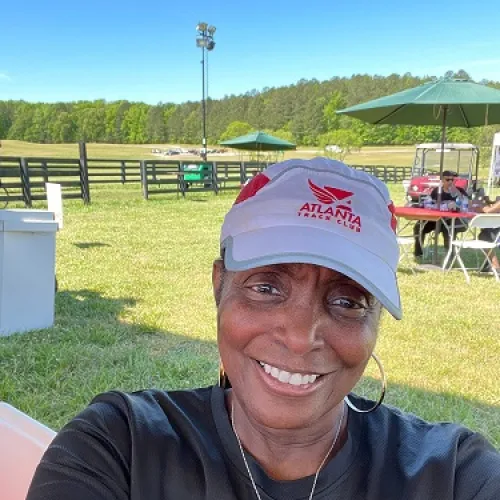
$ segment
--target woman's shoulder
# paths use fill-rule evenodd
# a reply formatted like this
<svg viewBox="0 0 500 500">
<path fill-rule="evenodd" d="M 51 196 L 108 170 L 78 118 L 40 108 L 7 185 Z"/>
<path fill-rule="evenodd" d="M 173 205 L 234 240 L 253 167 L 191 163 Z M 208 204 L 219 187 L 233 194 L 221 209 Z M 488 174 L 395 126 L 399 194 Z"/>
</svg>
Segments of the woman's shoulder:
<svg viewBox="0 0 500 500">
<path fill-rule="evenodd" d="M 500 490 L 500 453 L 480 434 L 461 425 L 449 422 L 429 422 L 413 414 L 388 405 L 382 405 L 379 409 L 363 418 L 360 414 L 357 419 L 362 419 L 362 446 L 377 456 L 376 462 L 392 464 L 396 464 L 402 474 L 431 479 L 435 482 L 454 482 L 456 486 L 468 491 L 472 488 L 494 488 L 497 494 Z"/>
<path fill-rule="evenodd" d="M 147 421 L 194 417 L 200 414 L 205 415 L 210 410 L 212 387 L 170 391 L 154 389 L 142 390 L 133 392 L 111 391 L 97 395 L 80 415 L 79 418 L 93 420 L 118 419 L 129 422 L 133 421 L 142 422 Z"/>
<path fill-rule="evenodd" d="M 91 462 L 98 462 L 98 457 L 111 456 L 117 453 L 125 464 L 129 464 L 133 457 L 145 456 L 170 445 L 202 434 L 206 440 L 212 433 L 210 413 L 212 387 L 192 390 L 177 391 L 145 390 L 134 392 L 111 391 L 97 395 L 87 407 L 65 425 L 57 435 L 54 441 L 55 447 L 49 448 L 49 454 L 54 455 L 54 459 L 58 461 L 57 452 L 54 448 L 71 450 L 72 455 L 92 456 Z"/>
<path fill-rule="evenodd" d="M 178 391 L 144 390 L 133 392 L 111 391 L 97 395 L 86 408 L 64 426 L 58 434 L 58 440 L 68 439 L 71 443 L 74 438 L 75 432 L 81 435 L 92 435 L 100 445 L 106 446 L 115 442 L 120 448 L 127 450 L 131 442 L 138 438 L 143 442 L 178 438 L 177 433 L 174 429 L 182 428 L 185 432 L 189 432 L 195 427 L 202 425 L 206 418 L 210 414 L 211 388 Z"/>
<path fill-rule="evenodd" d="M 189 470 L 187 465 L 214 455 L 218 442 L 211 413 L 213 387 L 195 390 L 175 391 L 147 390 L 130 393 L 115 391 L 100 394 L 59 432 L 45 454 L 33 482 L 31 499 L 52 498 L 70 498 L 70 492 L 78 492 L 71 498 L 128 498 L 132 475 L 136 479 L 135 488 L 141 492 L 141 498 L 159 498 L 168 463 L 170 477 L 181 477 L 184 469 Z M 51 495 L 46 493 L 53 490 L 58 494 Z M 101 495 L 93 496 L 90 491 Z"/>
<path fill-rule="evenodd" d="M 426 420 L 414 414 L 390 405 L 382 405 L 379 409 L 371 414 L 366 420 L 365 430 L 370 434 L 383 435 L 389 440 L 398 442 L 398 446 L 404 445 L 418 449 L 447 447 L 458 451 L 461 445 L 470 438 L 477 439 L 484 442 L 485 448 L 489 448 L 496 452 L 483 436 L 462 425 L 451 422 L 434 422 Z"/>
</svg>

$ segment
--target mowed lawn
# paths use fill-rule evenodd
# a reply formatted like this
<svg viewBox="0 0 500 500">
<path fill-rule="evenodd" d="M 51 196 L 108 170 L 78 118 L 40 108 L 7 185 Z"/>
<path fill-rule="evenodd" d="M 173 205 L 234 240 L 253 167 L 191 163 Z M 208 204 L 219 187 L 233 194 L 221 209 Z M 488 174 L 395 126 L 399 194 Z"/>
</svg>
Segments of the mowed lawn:
<svg viewBox="0 0 500 500">
<path fill-rule="evenodd" d="M 199 157 L 191 155 L 160 156 L 152 153 L 153 149 L 167 150 L 172 147 L 193 148 L 199 148 L 199 145 L 179 144 L 150 144 L 140 145 L 87 143 L 88 158 L 111 159 L 147 159 L 156 158 L 174 160 L 200 159 Z M 347 156 L 346 161 L 353 164 L 411 166 L 415 150 L 413 146 L 385 146 L 381 147 L 365 147 Z M 40 144 L 14 140 L 3 140 L 0 150 L 0 156 L 44 157 L 77 158 L 79 154 L 78 144 Z M 313 147 L 302 147 L 295 151 L 287 151 L 282 158 L 286 159 L 299 157 L 306 158 L 325 154 L 322 149 Z M 213 161 L 232 161 L 249 160 L 247 152 L 239 152 L 235 150 L 228 150 L 227 154 L 219 155 L 209 155 L 208 160 Z M 218 148 L 218 145 L 209 145 L 210 148 Z M 261 153 L 261 158 L 266 158 L 265 153 Z M 272 152 L 270 157 L 274 160 Z"/>
<path fill-rule="evenodd" d="M 139 185 L 92 187 L 92 205 L 85 206 L 77 200 L 65 201 L 65 227 L 57 236 L 57 274 L 59 289 L 56 299 L 56 322 L 53 328 L 0 339 L 0 397 L 57 430 L 99 392 L 112 389 L 134 390 L 149 387 L 169 389 L 194 387 L 216 383 L 218 368 L 214 306 L 211 288 L 211 265 L 218 252 L 218 232 L 225 213 L 236 193 L 189 193 L 185 199 L 165 195 L 146 201 L 141 198 Z M 473 276 L 469 286 L 461 273 L 414 273 L 404 268 L 399 272 L 400 286 L 404 307 L 404 320 L 397 322 L 387 314 L 383 318 L 377 350 L 388 375 L 387 402 L 431 420 L 457 421 L 484 433 L 500 449 L 500 330 L 498 324 L 499 286 L 491 276 Z M 401 186 L 390 186 L 396 201 L 402 202 Z M 368 373 L 376 379 L 376 370 Z"/>
<path fill-rule="evenodd" d="M 165 151 L 172 147 L 181 147 L 186 149 L 199 148 L 199 145 L 185 144 L 145 144 L 141 145 L 88 143 L 87 148 L 88 159 L 117 159 L 132 160 L 151 159 L 193 161 L 200 161 L 200 157 L 191 154 L 168 156 L 153 153 L 152 149 Z M 343 159 L 346 163 L 354 165 L 387 165 L 412 167 L 415 154 L 415 146 L 408 145 L 398 146 L 367 146 L 352 152 Z M 29 157 L 78 158 L 79 154 L 78 144 L 40 144 L 14 140 L 2 140 L 2 146 L 0 150 L 0 156 Z M 325 150 L 311 146 L 300 147 L 295 151 L 287 151 L 277 156 L 275 153 L 261 153 L 259 158 L 263 161 L 273 161 L 294 158 L 310 158 L 316 156 L 325 156 Z M 208 160 L 216 162 L 229 161 L 247 161 L 257 159 L 248 152 L 233 150 L 229 150 L 224 154 L 214 154 L 208 156 Z M 489 170 L 489 153 L 482 163 L 479 170 L 479 177 L 486 184 Z M 437 153 L 431 153 L 427 160 L 429 169 L 439 170 L 439 157 Z M 445 168 L 457 169 L 456 156 L 445 157 Z M 465 173 L 468 167 L 467 161 L 468 155 L 462 154 L 460 170 Z M 218 148 L 218 145 L 209 145 L 209 148 Z"/>
</svg>

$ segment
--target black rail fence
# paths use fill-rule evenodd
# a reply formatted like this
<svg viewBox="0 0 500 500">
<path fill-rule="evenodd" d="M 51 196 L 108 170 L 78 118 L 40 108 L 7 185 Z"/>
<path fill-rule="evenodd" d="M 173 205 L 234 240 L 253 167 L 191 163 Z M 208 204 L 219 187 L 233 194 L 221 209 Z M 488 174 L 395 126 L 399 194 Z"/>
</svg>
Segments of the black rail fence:
<svg viewBox="0 0 500 500">
<path fill-rule="evenodd" d="M 380 179 L 385 183 L 398 183 L 403 181 L 411 179 L 412 173 L 412 167 L 404 167 L 381 165 L 350 165 L 355 169 L 364 171 Z"/>
<path fill-rule="evenodd" d="M 152 195 L 167 193 L 176 193 L 183 196 L 190 192 L 212 191 L 216 194 L 223 190 L 239 190 L 244 183 L 255 174 L 265 169 L 268 164 L 263 162 L 238 162 L 234 161 L 208 162 L 187 162 L 167 160 L 142 160 L 141 165 L 141 181 L 144 199 L 148 199 Z"/>
<path fill-rule="evenodd" d="M 248 179 L 268 166 L 266 162 L 241 162 L 235 161 L 197 162 L 148 159 L 149 160 L 87 159 L 85 151 L 80 151 L 80 158 L 65 159 L 61 158 L 12 157 L 0 156 L 0 202 L 19 201 L 31 208 L 33 201 L 46 199 L 45 183 L 52 182 L 61 184 L 63 198 L 82 199 L 87 205 L 91 200 L 90 193 L 92 185 L 105 184 L 123 184 L 134 183 L 140 186 L 144 199 L 161 194 L 173 193 L 183 197 L 193 192 L 210 191 L 216 194 L 228 190 L 239 190 Z M 351 165 L 352 167 L 369 173 L 388 183 L 398 183 L 411 178 L 411 167 Z"/>
<path fill-rule="evenodd" d="M 45 183 L 49 182 L 60 183 L 65 198 L 82 198 L 86 203 L 90 202 L 87 175 L 79 159 L 48 158 L 0 157 L 0 202 L 21 201 L 28 207 L 32 206 L 33 201 L 46 199 Z"/>
<path fill-rule="evenodd" d="M 88 171 L 88 178 L 89 184 L 114 184 L 119 183 L 123 184 L 130 183 L 137 183 L 141 182 L 141 160 L 129 160 L 107 159 L 87 159 Z"/>
</svg>

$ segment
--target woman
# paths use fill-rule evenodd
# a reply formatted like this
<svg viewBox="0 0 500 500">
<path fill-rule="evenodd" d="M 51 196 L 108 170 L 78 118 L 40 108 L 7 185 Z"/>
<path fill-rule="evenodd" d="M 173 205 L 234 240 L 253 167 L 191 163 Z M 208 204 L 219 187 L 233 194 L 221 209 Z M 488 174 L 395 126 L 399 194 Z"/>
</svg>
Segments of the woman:
<svg viewBox="0 0 500 500">
<path fill-rule="evenodd" d="M 222 258 L 213 264 L 213 285 L 217 311 L 218 342 L 224 370 L 220 383 L 233 388 L 212 387 L 190 391 L 148 391 L 131 394 L 111 393 L 102 395 L 57 435 L 36 473 L 27 500 L 71 498 L 75 500 L 258 499 L 492 499 L 500 496 L 500 455 L 479 435 L 456 425 L 432 425 L 388 407 L 374 403 L 349 395 L 374 351 L 382 307 L 399 319 L 401 307 L 396 278 L 398 248 L 394 234 L 395 222 L 386 187 L 377 179 L 332 160 L 318 158 L 311 160 L 291 160 L 272 166 L 245 186 L 223 223 L 221 238 Z"/>
</svg>

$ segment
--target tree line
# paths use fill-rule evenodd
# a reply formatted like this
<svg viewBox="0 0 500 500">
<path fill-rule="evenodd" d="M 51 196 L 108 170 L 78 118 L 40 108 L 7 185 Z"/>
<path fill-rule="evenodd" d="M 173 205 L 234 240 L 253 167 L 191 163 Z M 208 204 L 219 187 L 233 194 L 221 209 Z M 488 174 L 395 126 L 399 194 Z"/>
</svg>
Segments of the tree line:
<svg viewBox="0 0 500 500">
<path fill-rule="evenodd" d="M 322 146 L 326 144 L 348 143 L 358 145 L 371 145 L 410 144 L 439 141 L 441 128 L 429 126 L 373 126 L 360 121 L 336 114 L 336 110 L 416 86 L 429 81 L 432 77 L 423 78 L 406 73 L 387 76 L 369 75 L 354 75 L 348 78 L 334 77 L 327 81 L 303 80 L 288 86 L 250 91 L 242 95 L 230 95 L 218 100 L 208 99 L 206 108 L 208 139 L 210 144 L 254 130 L 264 130 L 299 145 Z M 77 141 L 132 144 L 162 144 L 171 143 L 194 144 L 201 142 L 202 118 L 201 103 L 190 101 L 179 104 L 165 103 L 150 105 L 140 102 L 95 100 L 64 103 L 33 103 L 9 100 L 0 102 L 0 139 L 15 139 L 41 143 L 69 143 Z M 448 133 L 449 141 L 478 143 L 486 131 L 479 129 L 453 128 Z M 468 77 L 464 69 L 448 75 Z M 481 81 L 500 90 L 500 82 Z M 488 137 L 493 129 L 488 127 Z"/>
</svg>

